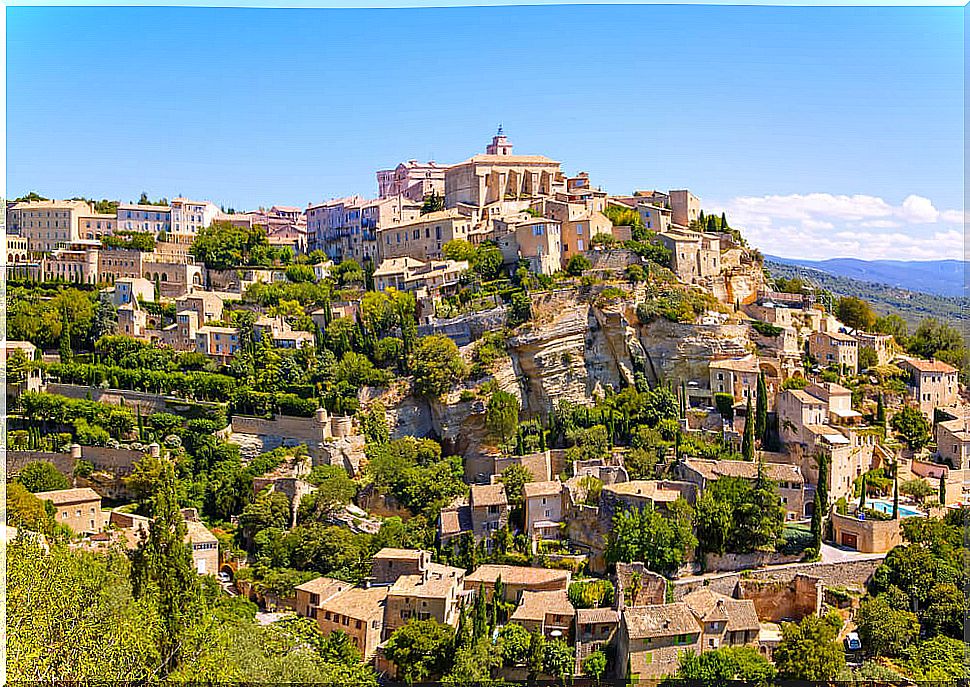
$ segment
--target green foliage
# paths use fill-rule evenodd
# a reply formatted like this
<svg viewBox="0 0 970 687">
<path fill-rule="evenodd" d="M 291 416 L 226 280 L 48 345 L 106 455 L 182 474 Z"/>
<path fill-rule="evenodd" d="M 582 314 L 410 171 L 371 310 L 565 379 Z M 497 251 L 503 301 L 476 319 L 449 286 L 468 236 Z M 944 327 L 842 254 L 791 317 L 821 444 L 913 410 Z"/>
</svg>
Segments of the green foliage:
<svg viewBox="0 0 970 687">
<path fill-rule="evenodd" d="M 842 624 L 837 615 L 831 613 L 825 617 L 807 616 L 799 623 L 782 623 L 782 639 L 772 655 L 780 677 L 790 679 L 801 680 L 824 681 L 833 679 L 845 667 L 845 656 L 838 639 L 838 634 Z"/>
<path fill-rule="evenodd" d="M 893 416 L 891 421 L 893 429 L 900 434 L 910 448 L 916 450 L 924 447 L 931 441 L 931 428 L 929 422 L 920 410 L 914 406 L 906 406 Z"/>
<path fill-rule="evenodd" d="M 26 340 L 45 350 L 57 347 L 62 343 L 62 335 L 66 332 L 71 349 L 83 349 L 92 343 L 95 321 L 95 304 L 98 300 L 98 291 L 88 292 L 58 283 L 49 289 L 10 287 L 7 292 L 7 336 L 9 340 Z"/>
<path fill-rule="evenodd" d="M 19 482 L 15 481 L 7 484 L 6 499 L 6 521 L 7 525 L 28 531 L 40 533 L 48 536 L 52 536 L 61 531 L 55 519 L 56 512 L 51 502 L 42 500 L 34 495 Z"/>
<path fill-rule="evenodd" d="M 725 646 L 713 650 L 705 651 L 699 655 L 689 651 L 680 653 L 676 678 L 713 687 L 722 687 L 736 681 L 756 685 L 771 685 L 776 677 L 776 671 L 773 665 L 753 647 L 745 646 Z"/>
<path fill-rule="evenodd" d="M 191 655 L 187 651 L 187 630 L 203 605 L 197 572 L 193 569 L 191 551 L 186 543 L 187 529 L 177 501 L 174 466 L 167 461 L 162 461 L 159 483 L 149 501 L 149 513 L 152 518 L 149 525 L 147 538 L 140 542 L 132 557 L 131 581 L 134 599 L 149 599 L 159 612 L 161 625 L 154 638 L 162 662 L 161 675 L 168 675 L 174 671 Z"/>
<path fill-rule="evenodd" d="M 443 255 L 448 259 L 458 261 L 472 261 L 476 252 L 475 246 L 466 240 L 462 239 L 454 239 L 445 243 L 442 248 Z"/>
<path fill-rule="evenodd" d="M 647 277 L 646 273 L 641 265 L 635 264 L 630 264 L 625 271 L 625 275 L 627 280 L 634 284 L 645 281 Z"/>
<path fill-rule="evenodd" d="M 501 250 L 494 242 L 488 241 L 484 241 L 475 248 L 475 252 L 470 261 L 471 268 L 485 281 L 490 281 L 496 279 L 500 276 L 502 266 L 504 259 Z"/>
<path fill-rule="evenodd" d="M 607 658 L 603 651 L 597 650 L 591 653 L 583 660 L 582 665 L 583 673 L 592 676 L 597 682 L 601 679 L 605 672 L 607 667 Z"/>
<path fill-rule="evenodd" d="M 965 641 L 950 637 L 938 636 L 918 644 L 909 650 L 906 665 L 914 679 L 922 681 L 934 681 L 947 682 L 966 679 L 969 673 L 967 665 Z"/>
<path fill-rule="evenodd" d="M 725 307 L 711 295 L 694 288 L 673 284 L 651 283 L 648 288 L 647 299 L 637 306 L 637 318 L 644 323 L 651 322 L 661 317 L 673 322 L 692 323 L 699 317 L 708 311 L 723 311 Z"/>
<path fill-rule="evenodd" d="M 414 513 L 433 519 L 437 517 L 439 509 L 467 491 L 463 478 L 464 470 L 460 458 L 454 456 L 442 458 L 440 445 L 431 440 L 406 437 L 383 445 L 367 445 L 366 450 L 369 461 L 366 468 L 366 476 L 377 488 L 392 493 L 399 502 Z"/>
<path fill-rule="evenodd" d="M 500 479 L 505 488 L 506 497 L 511 507 L 516 508 L 522 505 L 524 496 L 524 485 L 533 481 L 532 473 L 526 468 L 520 464 L 516 463 L 505 468 L 501 474 Z"/>
<path fill-rule="evenodd" d="M 101 238 L 102 245 L 106 248 L 112 249 L 136 250 L 149 253 L 155 250 L 156 244 L 156 239 L 154 234 L 149 232 L 120 231 L 112 235 L 108 235 Z"/>
<path fill-rule="evenodd" d="M 876 321 L 876 315 L 870 304 L 859 298 L 852 296 L 847 296 L 839 299 L 836 310 L 836 314 L 839 320 L 849 327 L 865 331 L 871 331 L 875 325 Z"/>
<path fill-rule="evenodd" d="M 26 464 L 19 472 L 15 481 L 32 493 L 67 489 L 71 487 L 71 482 L 66 476 L 59 472 L 52 463 L 45 461 L 33 461 Z"/>
<path fill-rule="evenodd" d="M 440 211 L 445 209 L 443 197 L 437 194 L 437 192 L 433 190 L 431 194 L 425 197 L 421 209 L 420 214 L 423 215 Z"/>
<path fill-rule="evenodd" d="M 315 274 L 313 268 L 307 265 L 301 264 L 288 265 L 285 271 L 285 275 L 288 281 L 294 283 L 310 283 L 315 281 Z"/>
<path fill-rule="evenodd" d="M 606 558 L 610 563 L 641 561 L 651 570 L 663 573 L 672 573 L 687 560 L 689 552 L 698 544 L 692 530 L 692 509 L 686 501 L 679 499 L 668 507 L 668 512 L 660 513 L 650 506 L 637 510 L 621 510 L 613 516 L 612 526 L 606 551 Z"/>
<path fill-rule="evenodd" d="M 467 368 L 456 345 L 453 340 L 443 335 L 431 335 L 419 339 L 411 356 L 410 367 L 414 377 L 414 389 L 418 395 L 430 397 L 439 397 L 467 375 Z"/>
<path fill-rule="evenodd" d="M 784 509 L 773 483 L 763 477 L 754 481 L 733 477 L 722 477 L 711 483 L 697 501 L 695 516 L 697 535 L 701 547 L 706 551 L 714 553 L 748 553 L 753 551 L 773 549 L 781 536 L 784 526 Z"/>
<path fill-rule="evenodd" d="M 490 435 L 503 444 L 509 441 L 515 433 L 518 426 L 519 404 L 518 399 L 513 395 L 507 392 L 499 390 L 492 394 L 486 407 L 485 426 Z"/>
<path fill-rule="evenodd" d="M 614 597 L 614 588 L 612 583 L 605 579 L 592 578 L 572 581 L 569 585 L 567 593 L 570 601 L 575 608 L 591 608 L 606 607 L 612 605 Z"/>
<path fill-rule="evenodd" d="M 581 254 L 577 254 L 570 257 L 565 268 L 566 273 L 572 276 L 578 277 L 591 268 L 592 264 L 586 256 Z"/>
<path fill-rule="evenodd" d="M 921 626 L 916 615 L 903 609 L 895 608 L 886 600 L 886 594 L 875 597 L 863 599 L 856 615 L 857 628 L 865 649 L 872 654 L 878 656 L 901 656 L 905 650 L 917 640 Z"/>
<path fill-rule="evenodd" d="M 715 407 L 724 420 L 729 422 L 733 422 L 734 416 L 734 399 L 733 394 L 727 393 L 721 393 L 719 392 L 714 394 Z"/>
<path fill-rule="evenodd" d="M 542 664 L 544 672 L 556 678 L 561 678 L 572 675 L 574 669 L 575 659 L 573 650 L 562 637 L 545 642 L 544 647 Z"/>
<path fill-rule="evenodd" d="M 449 671 L 451 665 L 454 630 L 451 626 L 442 624 L 433 619 L 423 620 L 412 619 L 393 633 L 386 643 L 384 651 L 386 657 L 397 667 L 398 675 L 408 683 L 424 682 L 443 675 Z"/>
<path fill-rule="evenodd" d="M 288 249 L 284 250 L 270 246 L 264 228 L 258 225 L 248 228 L 236 226 L 227 221 L 215 221 L 199 232 L 190 249 L 191 254 L 198 260 L 204 263 L 208 269 L 224 270 L 245 266 L 270 266 L 277 262 L 285 262 L 290 253 Z"/>
<path fill-rule="evenodd" d="M 879 365 L 878 353 L 871 347 L 864 346 L 859 348 L 858 361 L 860 371 L 865 371 L 877 366 Z"/>
<path fill-rule="evenodd" d="M 753 329 L 763 336 L 770 337 L 777 337 L 784 331 L 783 328 L 773 325 L 769 323 L 757 320 L 755 320 L 750 323 Z"/>
<path fill-rule="evenodd" d="M 371 444 L 380 445 L 387 444 L 390 440 L 388 423 L 385 405 L 379 401 L 375 401 L 370 404 L 367 410 L 363 415 L 361 423 L 363 433 L 367 442 Z"/>
</svg>

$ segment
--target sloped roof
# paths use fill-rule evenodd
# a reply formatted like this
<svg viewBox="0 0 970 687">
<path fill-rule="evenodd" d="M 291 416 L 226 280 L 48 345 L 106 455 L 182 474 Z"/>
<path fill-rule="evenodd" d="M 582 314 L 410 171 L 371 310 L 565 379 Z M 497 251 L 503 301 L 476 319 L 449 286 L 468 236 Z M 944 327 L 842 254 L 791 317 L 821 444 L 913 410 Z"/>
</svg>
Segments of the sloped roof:
<svg viewBox="0 0 970 687">
<path fill-rule="evenodd" d="M 675 636 L 680 634 L 697 633 L 701 630 L 695 617 L 685 603 L 681 602 L 676 603 L 624 608 L 623 617 L 630 639 L 640 639 Z"/>
</svg>

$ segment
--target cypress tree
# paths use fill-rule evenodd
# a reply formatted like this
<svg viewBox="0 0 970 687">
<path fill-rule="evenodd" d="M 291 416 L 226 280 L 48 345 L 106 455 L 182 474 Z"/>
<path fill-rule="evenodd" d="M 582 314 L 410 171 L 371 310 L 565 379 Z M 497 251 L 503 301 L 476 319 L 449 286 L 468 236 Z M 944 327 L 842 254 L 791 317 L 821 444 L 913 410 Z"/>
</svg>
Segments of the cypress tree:
<svg viewBox="0 0 970 687">
<path fill-rule="evenodd" d="M 768 395 L 764 372 L 760 371 L 758 376 L 756 406 L 755 415 L 755 426 L 754 433 L 758 440 L 760 440 L 763 448 L 767 446 L 768 421 L 767 420 L 767 405 Z"/>
<path fill-rule="evenodd" d="M 699 216 L 698 221 L 702 228 L 706 226 L 706 222 L 705 215 L 703 210 L 701 210 Z"/>
<path fill-rule="evenodd" d="M 867 474 L 863 473 L 861 481 L 861 491 L 859 503 L 859 510 L 864 510 L 866 501 L 867 479 Z"/>
<path fill-rule="evenodd" d="M 547 449 L 546 435 L 546 431 L 540 423 L 539 430 L 539 447 L 541 452 L 545 452 Z"/>
<path fill-rule="evenodd" d="M 726 218 L 726 216 L 724 212 L 722 212 L 721 219 L 721 230 L 725 232 L 728 228 L 728 224 Z"/>
<path fill-rule="evenodd" d="M 876 422 L 880 425 L 885 425 L 886 420 L 886 416 L 884 404 L 884 399 L 883 394 L 880 390 L 877 400 L 876 418 Z"/>
<path fill-rule="evenodd" d="M 198 618 L 203 605 L 198 576 L 192 565 L 191 549 L 185 543 L 187 530 L 176 496 L 176 479 L 173 465 L 167 460 L 162 462 L 158 486 L 150 499 L 151 520 L 146 538 L 140 542 L 132 557 L 131 572 L 132 590 L 136 599 L 146 597 L 152 600 L 158 609 L 162 627 L 158 639 L 158 649 L 162 659 L 160 675 L 164 677 L 176 670 L 181 664 L 190 642 L 185 629 Z"/>
<path fill-rule="evenodd" d="M 946 505 L 946 473 L 941 473 L 939 484 L 939 501 L 942 507 Z"/>
<path fill-rule="evenodd" d="M 820 492 L 817 488 L 814 495 L 814 507 L 811 522 L 811 532 L 813 543 L 813 547 L 817 551 L 821 551 L 822 535 L 823 506 Z"/>
<path fill-rule="evenodd" d="M 70 331 L 70 324 L 65 314 L 62 321 L 63 323 L 59 344 L 60 363 L 70 363 L 72 359 L 73 354 Z"/>
<path fill-rule="evenodd" d="M 473 615 L 473 637 L 475 641 L 486 636 L 488 631 L 488 621 L 485 594 L 483 588 L 479 588 L 475 599 Z"/>
<path fill-rule="evenodd" d="M 899 515 L 899 496 L 898 473 L 898 460 L 893 465 L 894 492 L 893 505 L 893 513 L 892 515 L 893 519 L 898 519 Z"/>
<path fill-rule="evenodd" d="M 496 579 L 494 587 L 492 600 L 495 611 L 495 618 L 493 618 L 493 628 L 499 620 L 504 622 L 505 618 L 498 618 L 498 611 L 504 602 L 505 598 L 505 590 L 501 575 L 498 575 Z"/>
<path fill-rule="evenodd" d="M 747 403 L 746 415 L 742 439 L 742 456 L 745 461 L 754 461 L 755 449 L 754 445 L 755 439 L 755 420 L 752 416 L 753 412 L 751 400 L 749 396 Z"/>
</svg>

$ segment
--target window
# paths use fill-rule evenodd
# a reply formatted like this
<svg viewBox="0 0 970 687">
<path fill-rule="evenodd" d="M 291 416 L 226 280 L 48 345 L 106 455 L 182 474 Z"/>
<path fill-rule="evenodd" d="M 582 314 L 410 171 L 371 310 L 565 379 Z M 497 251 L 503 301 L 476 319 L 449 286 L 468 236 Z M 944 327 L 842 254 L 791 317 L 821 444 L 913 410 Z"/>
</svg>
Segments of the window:
<svg viewBox="0 0 970 687">
<path fill-rule="evenodd" d="M 543 236 L 544 234 L 544 225 L 535 225 L 533 228 L 533 235 L 536 236 Z"/>
<path fill-rule="evenodd" d="M 582 251 L 584 250 L 584 240 L 582 239 L 578 239 L 577 242 L 577 250 Z"/>
<path fill-rule="evenodd" d="M 577 224 L 576 227 L 576 234 L 578 235 L 582 235 L 583 233 L 583 225 L 581 224 Z"/>
</svg>

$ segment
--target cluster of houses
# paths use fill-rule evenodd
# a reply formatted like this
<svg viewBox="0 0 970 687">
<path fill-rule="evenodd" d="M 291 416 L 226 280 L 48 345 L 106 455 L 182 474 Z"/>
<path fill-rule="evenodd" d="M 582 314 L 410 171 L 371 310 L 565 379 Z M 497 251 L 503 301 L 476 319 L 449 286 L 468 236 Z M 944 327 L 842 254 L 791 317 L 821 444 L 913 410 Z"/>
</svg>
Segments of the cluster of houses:
<svg viewBox="0 0 970 687">
<path fill-rule="evenodd" d="M 366 661 L 373 661 L 379 669 L 393 674 L 394 668 L 383 655 L 383 647 L 394 631 L 411 619 L 432 620 L 456 627 L 462 607 L 471 608 L 476 595 L 484 595 L 489 602 L 498 587 L 511 610 L 507 621 L 550 640 L 561 639 L 576 647 L 576 672 L 581 675 L 583 659 L 593 651 L 612 643 L 617 649 L 616 677 L 652 678 L 675 672 L 680 651 L 701 651 L 730 646 L 758 647 L 768 656 L 776 641 L 773 612 L 762 613 L 768 620 L 760 621 L 758 604 L 753 598 L 737 598 L 704 588 L 689 591 L 676 601 L 669 598 L 665 579 L 637 564 L 619 564 L 610 582 L 614 586 L 613 603 L 597 608 L 575 608 L 567 593 L 573 578 L 568 570 L 489 564 L 481 565 L 467 575 L 463 569 L 433 563 L 428 551 L 384 548 L 373 557 L 371 575 L 359 586 L 321 576 L 296 587 L 294 605 L 298 614 L 313 619 L 325 634 L 340 630 L 349 636 Z M 524 677 L 523 666 L 511 666 L 507 678 Z M 821 605 L 809 598 L 806 615 Z M 808 585 L 809 595 L 817 593 L 817 585 Z M 734 595 L 744 595 L 742 587 Z"/>
</svg>

